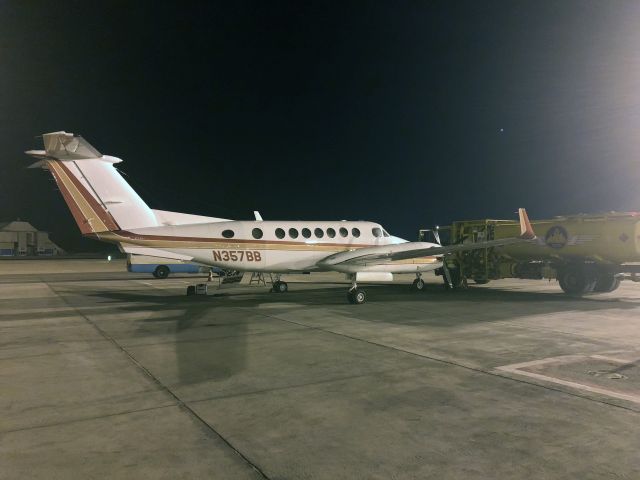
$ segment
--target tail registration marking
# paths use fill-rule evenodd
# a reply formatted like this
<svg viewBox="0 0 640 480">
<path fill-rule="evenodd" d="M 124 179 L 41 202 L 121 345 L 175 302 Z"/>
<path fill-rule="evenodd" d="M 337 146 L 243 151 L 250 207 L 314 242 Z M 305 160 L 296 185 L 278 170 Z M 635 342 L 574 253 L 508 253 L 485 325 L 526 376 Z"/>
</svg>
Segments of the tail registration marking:
<svg viewBox="0 0 640 480">
<path fill-rule="evenodd" d="M 261 253 L 258 251 L 232 250 L 213 250 L 213 257 L 214 261 L 237 261 L 260 262 L 261 260 Z"/>
</svg>

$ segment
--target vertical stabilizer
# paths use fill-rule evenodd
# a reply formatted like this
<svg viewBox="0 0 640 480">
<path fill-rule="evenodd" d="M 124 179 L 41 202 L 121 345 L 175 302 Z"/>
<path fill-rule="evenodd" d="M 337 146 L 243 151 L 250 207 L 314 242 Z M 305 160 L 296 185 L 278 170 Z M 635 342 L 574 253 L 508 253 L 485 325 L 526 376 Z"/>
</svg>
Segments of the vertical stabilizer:
<svg viewBox="0 0 640 480">
<path fill-rule="evenodd" d="M 27 151 L 26 153 L 41 160 L 32 166 L 39 166 L 50 170 L 82 233 L 87 234 L 157 226 L 158 222 L 153 212 L 117 171 L 113 164 L 121 162 L 119 158 L 103 155 L 81 137 L 62 131 L 43 135 L 45 150 L 39 151 Z"/>
</svg>

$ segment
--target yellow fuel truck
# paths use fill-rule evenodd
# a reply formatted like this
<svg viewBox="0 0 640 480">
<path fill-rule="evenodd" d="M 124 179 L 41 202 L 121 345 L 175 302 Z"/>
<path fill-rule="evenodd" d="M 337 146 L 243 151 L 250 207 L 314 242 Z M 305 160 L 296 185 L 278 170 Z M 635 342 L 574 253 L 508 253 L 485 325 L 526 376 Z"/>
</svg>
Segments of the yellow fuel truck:
<svg viewBox="0 0 640 480">
<path fill-rule="evenodd" d="M 447 261 L 452 286 L 459 286 L 471 278 L 477 283 L 486 283 L 493 279 L 508 278 L 540 279 L 545 278 L 557 279 L 562 289 L 567 293 L 573 295 L 608 292 L 615 290 L 623 279 L 640 281 L 640 213 L 626 213 L 612 212 L 608 214 L 563 216 L 531 222 L 538 238 L 529 242 L 481 250 L 465 251 L 449 257 Z M 420 230 L 420 240 L 429 240 L 429 233 L 441 238 L 444 245 L 483 241 L 518 236 L 520 226 L 514 221 L 485 219 L 486 220 L 459 221 L 437 230 Z"/>
</svg>

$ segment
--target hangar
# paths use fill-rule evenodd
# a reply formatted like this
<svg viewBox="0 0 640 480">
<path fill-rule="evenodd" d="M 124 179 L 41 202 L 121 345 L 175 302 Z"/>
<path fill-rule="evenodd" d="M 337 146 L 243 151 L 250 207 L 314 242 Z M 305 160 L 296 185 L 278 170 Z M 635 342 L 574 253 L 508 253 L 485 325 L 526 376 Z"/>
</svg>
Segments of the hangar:
<svg viewBox="0 0 640 480">
<path fill-rule="evenodd" d="M 48 232 L 40 231 L 28 222 L 17 219 L 18 220 L 0 223 L 0 256 L 50 256 L 64 254 L 64 250 L 51 241 Z"/>
</svg>

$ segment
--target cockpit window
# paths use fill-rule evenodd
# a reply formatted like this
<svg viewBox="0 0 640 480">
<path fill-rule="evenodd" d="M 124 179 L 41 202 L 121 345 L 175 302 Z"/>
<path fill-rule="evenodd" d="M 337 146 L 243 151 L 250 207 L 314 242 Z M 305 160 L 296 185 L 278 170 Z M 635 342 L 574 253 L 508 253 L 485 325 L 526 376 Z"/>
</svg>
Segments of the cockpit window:
<svg viewBox="0 0 640 480">
<path fill-rule="evenodd" d="M 373 227 L 372 230 L 373 236 L 377 238 L 382 236 L 382 230 L 378 227 Z"/>
<path fill-rule="evenodd" d="M 389 233 L 385 230 L 384 229 L 382 230 L 384 237 L 390 237 Z"/>
</svg>

